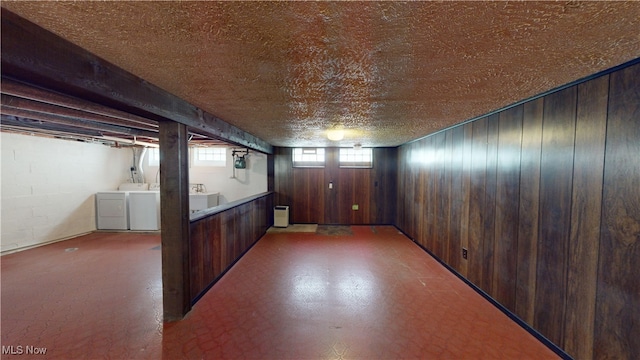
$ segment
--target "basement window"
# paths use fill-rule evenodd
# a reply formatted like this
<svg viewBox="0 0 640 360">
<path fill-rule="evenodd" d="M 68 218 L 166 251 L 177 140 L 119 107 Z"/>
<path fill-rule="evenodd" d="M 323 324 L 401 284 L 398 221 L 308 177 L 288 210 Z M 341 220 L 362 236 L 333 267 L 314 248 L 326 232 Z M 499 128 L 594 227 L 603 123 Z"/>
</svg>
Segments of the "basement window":
<svg viewBox="0 0 640 360">
<path fill-rule="evenodd" d="M 226 165 L 226 148 L 218 147 L 194 147 L 194 166 L 202 166 L 225 167 Z"/>
<path fill-rule="evenodd" d="M 304 167 L 323 168 L 325 165 L 325 148 L 293 148 L 293 167 Z"/>
<path fill-rule="evenodd" d="M 342 168 L 373 168 L 373 159 L 372 148 L 339 148 L 339 166 Z"/>
<path fill-rule="evenodd" d="M 148 166 L 152 166 L 155 167 L 159 166 L 160 162 L 160 157 L 159 148 L 148 148 L 147 152 L 148 160 Z"/>
</svg>

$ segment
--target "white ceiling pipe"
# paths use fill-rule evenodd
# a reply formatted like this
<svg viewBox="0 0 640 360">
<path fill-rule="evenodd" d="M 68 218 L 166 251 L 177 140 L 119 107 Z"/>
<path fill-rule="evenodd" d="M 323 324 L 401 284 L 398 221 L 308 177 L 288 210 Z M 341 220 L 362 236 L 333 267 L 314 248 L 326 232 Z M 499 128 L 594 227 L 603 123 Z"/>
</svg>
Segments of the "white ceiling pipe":
<svg viewBox="0 0 640 360">
<path fill-rule="evenodd" d="M 107 140 L 108 140 L 134 145 L 138 145 L 147 147 L 151 147 L 158 148 L 159 144 L 152 143 L 140 141 L 136 139 L 132 140 L 114 137 L 108 136 L 103 136 L 100 138 Z"/>
</svg>

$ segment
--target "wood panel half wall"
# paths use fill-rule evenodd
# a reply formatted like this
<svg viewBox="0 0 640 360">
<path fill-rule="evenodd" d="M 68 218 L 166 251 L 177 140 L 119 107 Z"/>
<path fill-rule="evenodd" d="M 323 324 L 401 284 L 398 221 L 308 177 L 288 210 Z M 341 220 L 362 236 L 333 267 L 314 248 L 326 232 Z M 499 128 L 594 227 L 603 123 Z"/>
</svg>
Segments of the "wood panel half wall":
<svg viewBox="0 0 640 360">
<path fill-rule="evenodd" d="M 258 240 L 264 235 L 273 222 L 273 193 L 269 192 L 224 205 L 221 210 L 217 210 L 191 220 L 190 227 L 190 296 L 194 304 L 209 288 L 223 274 Z"/>
<path fill-rule="evenodd" d="M 397 226 L 417 242 L 571 356 L 580 359 L 634 359 L 640 354 L 640 175 L 640 64 L 636 61 L 630 65 L 580 83 L 402 146 L 398 149 L 398 207 Z"/>
</svg>

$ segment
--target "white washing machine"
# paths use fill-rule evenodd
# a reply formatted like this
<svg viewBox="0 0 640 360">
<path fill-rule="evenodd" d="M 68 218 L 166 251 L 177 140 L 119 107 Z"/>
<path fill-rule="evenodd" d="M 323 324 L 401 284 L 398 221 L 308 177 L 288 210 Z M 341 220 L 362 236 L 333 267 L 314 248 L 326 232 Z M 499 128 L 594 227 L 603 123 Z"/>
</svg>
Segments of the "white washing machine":
<svg viewBox="0 0 640 360">
<path fill-rule="evenodd" d="M 128 201 L 128 193 L 124 191 L 110 191 L 108 192 L 100 192 L 96 193 L 96 225 L 97 229 L 112 230 L 129 230 Z"/>
<path fill-rule="evenodd" d="M 149 184 L 147 183 L 122 183 L 118 188 L 119 191 L 145 191 L 149 189 Z"/>
<path fill-rule="evenodd" d="M 129 191 L 129 220 L 130 230 L 144 230 L 151 231 L 160 229 L 160 195 L 159 191 Z"/>
</svg>

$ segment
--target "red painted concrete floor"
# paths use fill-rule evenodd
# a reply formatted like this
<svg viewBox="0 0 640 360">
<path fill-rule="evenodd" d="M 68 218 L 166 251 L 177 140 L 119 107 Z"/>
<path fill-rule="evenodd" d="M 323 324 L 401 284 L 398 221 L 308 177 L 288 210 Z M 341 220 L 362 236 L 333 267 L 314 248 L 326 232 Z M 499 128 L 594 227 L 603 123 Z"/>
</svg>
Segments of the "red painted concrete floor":
<svg viewBox="0 0 640 360">
<path fill-rule="evenodd" d="M 241 359 L 553 359 L 555 354 L 467 286 L 394 228 L 361 226 L 352 228 L 354 236 L 329 236 L 310 233 L 271 233 L 264 236 L 194 307 L 183 321 L 162 325 L 160 251 L 154 250 L 160 243 L 159 236 L 127 233 L 96 233 L 59 243 L 2 257 L 1 314 L 2 358 L 69 359 Z M 47 355 L 26 353 L 45 350 Z"/>
</svg>

